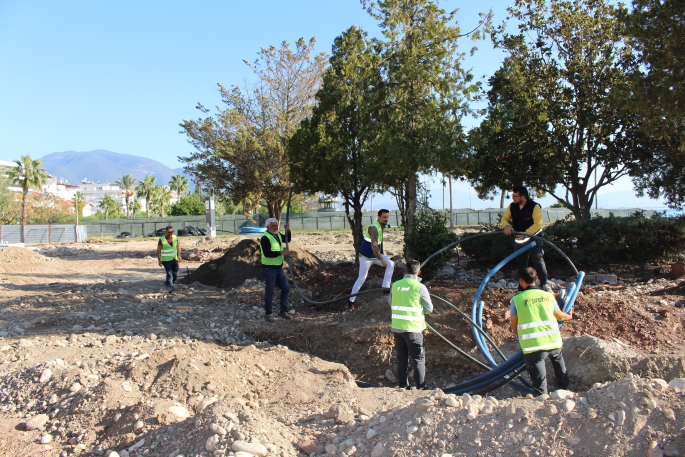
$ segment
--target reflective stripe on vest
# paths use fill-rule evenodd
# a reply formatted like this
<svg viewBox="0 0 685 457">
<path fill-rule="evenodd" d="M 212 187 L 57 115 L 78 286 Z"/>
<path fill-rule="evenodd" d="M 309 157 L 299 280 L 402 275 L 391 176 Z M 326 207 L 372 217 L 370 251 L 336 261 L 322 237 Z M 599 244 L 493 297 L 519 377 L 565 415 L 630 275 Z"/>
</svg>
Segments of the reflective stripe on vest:
<svg viewBox="0 0 685 457">
<path fill-rule="evenodd" d="M 530 353 L 535 351 L 556 349 L 562 347 L 562 341 L 557 320 L 554 316 L 555 299 L 554 295 L 539 289 L 528 289 L 513 297 L 518 319 L 517 329 L 519 342 L 524 353 Z"/>
<path fill-rule="evenodd" d="M 166 261 L 177 260 L 178 248 L 177 236 L 173 234 L 172 239 L 172 244 L 170 245 L 167 240 L 165 236 L 159 237 L 162 244 L 161 257 L 161 261 Z"/>
<path fill-rule="evenodd" d="M 270 233 L 268 231 L 262 236 L 268 238 L 270 242 L 270 247 L 272 252 L 280 252 L 283 250 L 282 245 L 282 238 L 279 231 L 277 234 L 278 240 Z M 263 265 L 268 265 L 279 266 L 283 264 L 284 257 L 281 255 L 277 257 L 272 258 L 264 256 L 263 248 L 260 241 L 259 245 L 261 254 L 261 260 Z"/>
<path fill-rule="evenodd" d="M 364 237 L 361 244 L 360 249 L 360 255 L 370 259 L 377 259 L 372 249 L 371 244 L 372 240 L 369 231 L 370 227 L 375 227 L 377 231 L 379 251 L 382 253 L 383 230 L 379 221 L 375 221 L 371 226 L 367 227 L 364 233 Z"/>
<path fill-rule="evenodd" d="M 391 300 L 392 319 L 391 328 L 408 332 L 420 332 L 426 328 L 425 319 L 423 312 L 423 306 L 420 294 L 421 283 L 415 279 L 409 278 L 404 278 L 392 284 L 391 289 L 392 293 Z"/>
</svg>

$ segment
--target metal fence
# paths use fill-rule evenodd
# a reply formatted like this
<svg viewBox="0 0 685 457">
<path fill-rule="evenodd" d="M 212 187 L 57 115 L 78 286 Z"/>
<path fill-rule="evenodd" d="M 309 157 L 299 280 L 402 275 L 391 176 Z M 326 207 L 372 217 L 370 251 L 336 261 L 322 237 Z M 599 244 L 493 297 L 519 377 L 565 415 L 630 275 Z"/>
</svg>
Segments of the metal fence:
<svg viewBox="0 0 685 457">
<path fill-rule="evenodd" d="M 55 243 L 82 242 L 86 240 L 87 236 L 87 228 L 83 225 L 78 226 L 70 224 L 49 224 L 47 225 L 28 225 L 24 226 L 24 235 L 22 238 L 22 229 L 21 225 L 4 225 L 0 226 L 0 241 L 8 243 Z"/>
<path fill-rule="evenodd" d="M 93 220 L 84 221 L 88 228 L 88 236 L 95 237 L 117 236 L 124 232 L 130 233 L 136 236 L 154 236 L 156 230 L 171 225 L 176 231 L 190 225 L 205 229 L 205 220 L 204 216 L 172 216 L 161 218 Z M 349 222 L 344 212 L 315 212 L 290 214 L 291 230 L 343 230 L 349 228 Z M 452 211 L 452 221 L 455 226 L 475 226 L 482 223 L 498 224 L 505 209 L 488 209 L 484 210 L 458 209 Z M 242 215 L 225 215 L 217 219 L 217 234 L 238 234 L 243 227 L 259 226 L 264 227 L 268 215 L 264 214 L 253 215 L 254 223 Z M 572 212 L 559 208 L 547 208 L 542 210 L 544 223 L 551 223 L 568 216 Z M 599 209 L 593 211 L 593 215 L 625 217 L 642 210 L 636 209 Z M 362 214 L 362 225 L 371 225 L 377 218 L 377 212 L 367 211 Z M 401 217 L 398 211 L 390 211 L 389 224 L 394 227 L 401 226 Z M 449 224 L 449 210 L 438 210 L 446 215 Z M 646 215 L 651 216 L 653 211 L 647 210 Z"/>
</svg>

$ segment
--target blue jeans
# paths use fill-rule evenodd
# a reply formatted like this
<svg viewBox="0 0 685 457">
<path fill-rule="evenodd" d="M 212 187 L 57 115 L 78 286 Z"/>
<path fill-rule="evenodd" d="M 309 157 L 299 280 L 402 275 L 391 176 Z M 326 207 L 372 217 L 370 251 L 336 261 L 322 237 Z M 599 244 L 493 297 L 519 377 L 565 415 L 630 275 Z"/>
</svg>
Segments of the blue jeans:
<svg viewBox="0 0 685 457">
<path fill-rule="evenodd" d="M 265 282 L 265 293 L 264 297 L 265 305 L 265 314 L 273 314 L 273 296 L 275 292 L 275 287 L 277 286 L 281 289 L 280 302 L 280 312 L 287 312 L 288 308 L 288 301 L 290 289 L 290 286 L 284 271 L 282 267 L 274 268 L 269 268 L 262 266 L 261 268 L 261 272 Z"/>
<path fill-rule="evenodd" d="M 411 357 L 414 369 L 414 379 L 417 390 L 425 388 L 425 350 L 424 341 L 422 333 L 414 332 L 393 332 L 398 359 L 397 366 L 398 375 L 397 377 L 399 387 L 405 388 L 409 386 L 408 379 L 408 358 Z"/>
<path fill-rule="evenodd" d="M 176 280 L 177 280 L 179 269 L 179 264 L 177 260 L 173 260 L 169 261 L 162 261 L 166 274 L 166 279 L 164 284 L 168 289 L 169 292 L 174 292 L 174 286 Z"/>
<path fill-rule="evenodd" d="M 540 287 L 548 283 L 548 277 L 546 267 L 543 257 L 543 248 L 541 242 L 536 242 L 536 246 L 515 258 L 519 269 L 528 267 L 528 259 L 531 258 L 533 267 L 536 271 L 540 282 Z M 524 246 L 523 244 L 516 244 L 514 250 L 517 250 Z"/>
</svg>

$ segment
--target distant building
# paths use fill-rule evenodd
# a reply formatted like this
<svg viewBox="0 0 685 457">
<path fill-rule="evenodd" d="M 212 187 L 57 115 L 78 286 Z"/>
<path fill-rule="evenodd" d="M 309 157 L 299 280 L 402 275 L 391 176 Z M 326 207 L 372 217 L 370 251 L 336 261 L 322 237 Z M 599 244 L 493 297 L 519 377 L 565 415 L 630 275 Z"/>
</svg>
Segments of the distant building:
<svg viewBox="0 0 685 457">
<path fill-rule="evenodd" d="M 317 210 L 319 212 L 331 212 L 340 211 L 339 205 L 342 201 L 332 196 L 324 195 L 320 196 L 318 201 L 319 207 Z"/>
</svg>

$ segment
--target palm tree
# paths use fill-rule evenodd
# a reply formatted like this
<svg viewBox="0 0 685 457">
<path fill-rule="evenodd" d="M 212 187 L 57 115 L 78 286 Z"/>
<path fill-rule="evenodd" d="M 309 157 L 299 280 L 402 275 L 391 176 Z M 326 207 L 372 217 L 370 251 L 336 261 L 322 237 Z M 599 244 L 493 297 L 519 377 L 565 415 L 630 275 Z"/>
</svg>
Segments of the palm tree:
<svg viewBox="0 0 685 457">
<path fill-rule="evenodd" d="M 120 209 L 120 205 L 113 197 L 109 195 L 105 195 L 100 202 L 98 206 L 103 211 L 105 215 L 105 219 L 108 219 L 110 212 L 115 213 Z"/>
<path fill-rule="evenodd" d="M 124 176 L 117 180 L 115 184 L 116 184 L 124 191 L 126 212 L 127 218 L 130 217 L 130 208 L 129 199 L 133 196 L 135 192 L 135 188 L 136 180 L 132 174 L 125 174 Z"/>
<path fill-rule="evenodd" d="M 26 213 L 26 207 L 28 192 L 29 188 L 34 188 L 40 190 L 42 186 L 49 177 L 48 173 L 40 159 L 36 160 L 32 160 L 29 155 L 25 155 L 18 160 L 13 161 L 18 165 L 8 170 L 8 177 L 10 181 L 19 185 L 22 189 L 22 214 L 21 218 L 22 234 L 22 242 L 25 242 L 24 235 L 27 216 Z"/>
<path fill-rule="evenodd" d="M 76 225 L 78 225 L 79 215 L 81 215 L 84 196 L 82 192 L 78 191 L 77 191 L 74 196 L 74 200 L 76 215 Z"/>
<path fill-rule="evenodd" d="M 169 205 L 172 195 L 171 191 L 168 187 L 159 185 L 155 187 L 152 198 L 152 206 L 160 212 L 160 216 L 164 218 L 164 210 L 165 206 Z"/>
<path fill-rule="evenodd" d="M 154 190 L 155 186 L 155 176 L 145 176 L 144 180 L 139 182 L 135 189 L 137 197 L 145 197 L 146 201 L 146 214 L 149 219 L 150 215 L 150 204 Z"/>
<path fill-rule="evenodd" d="M 130 206 L 131 216 L 131 217 L 135 218 L 136 213 L 142 209 L 142 205 L 138 199 L 133 199 Z"/>
<path fill-rule="evenodd" d="M 177 192 L 177 200 L 180 200 L 181 195 L 186 193 L 189 187 L 188 185 L 188 181 L 186 177 L 182 175 L 173 175 L 169 183 L 169 189 Z"/>
</svg>

